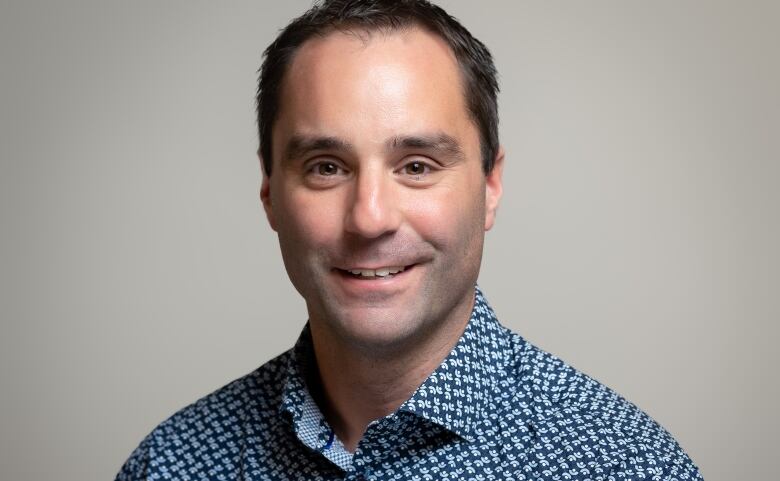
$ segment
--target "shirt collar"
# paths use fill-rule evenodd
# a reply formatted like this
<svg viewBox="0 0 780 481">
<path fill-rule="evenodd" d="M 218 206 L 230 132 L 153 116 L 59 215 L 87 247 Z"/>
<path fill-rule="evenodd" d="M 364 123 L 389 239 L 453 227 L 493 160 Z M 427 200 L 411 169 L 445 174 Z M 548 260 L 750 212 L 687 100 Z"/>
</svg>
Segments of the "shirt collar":
<svg viewBox="0 0 780 481">
<path fill-rule="evenodd" d="M 455 347 L 440 365 L 399 409 L 416 415 L 453 432 L 468 441 L 475 440 L 474 430 L 489 414 L 486 409 L 496 395 L 497 384 L 504 366 L 504 360 L 508 358 L 511 347 L 509 343 L 510 337 L 504 327 L 499 324 L 495 314 L 480 289 L 476 286 L 474 305 L 470 319 L 464 332 Z"/>
<path fill-rule="evenodd" d="M 314 356 L 309 325 L 306 323 L 294 347 L 288 354 L 286 365 L 286 380 L 281 399 L 280 412 L 286 412 L 290 414 L 294 422 L 298 422 L 303 415 L 302 407 L 311 395 L 307 387 L 306 378 L 309 373 L 314 360 Z"/>
<path fill-rule="evenodd" d="M 286 382 L 283 391 L 279 410 L 282 415 L 286 414 L 290 417 L 295 434 L 302 443 L 311 449 L 320 453 L 343 470 L 349 470 L 352 464 L 352 456 L 335 436 L 334 432 L 325 419 L 310 390 L 306 380 L 315 375 L 316 365 L 310 331 L 308 323 L 304 328 L 297 342 L 287 360 Z"/>
<path fill-rule="evenodd" d="M 503 371 L 503 360 L 507 358 L 510 347 L 507 331 L 500 324 L 480 289 L 476 286 L 474 306 L 467 327 L 455 347 L 439 366 L 399 409 L 447 429 L 468 441 L 474 441 L 474 428 L 488 415 L 486 408 L 495 394 L 498 373 Z M 310 330 L 307 323 L 288 359 L 286 383 L 282 395 L 280 411 L 290 413 L 295 430 L 302 442 L 314 450 L 321 451 L 332 441 L 332 434 L 307 387 L 306 378 L 312 374 L 309 370 L 315 365 Z M 320 426 L 315 431 L 311 426 Z"/>
</svg>

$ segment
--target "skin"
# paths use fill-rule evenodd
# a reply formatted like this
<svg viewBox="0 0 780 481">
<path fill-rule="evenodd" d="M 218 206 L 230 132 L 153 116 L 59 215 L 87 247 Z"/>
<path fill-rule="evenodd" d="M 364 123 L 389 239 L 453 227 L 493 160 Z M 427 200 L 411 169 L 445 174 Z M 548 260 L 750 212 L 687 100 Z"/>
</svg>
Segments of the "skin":
<svg viewBox="0 0 780 481">
<path fill-rule="evenodd" d="M 306 42 L 296 54 L 283 81 L 280 112 L 273 129 L 273 176 L 264 175 L 260 194 L 270 225 L 278 234 L 285 266 L 292 283 L 306 301 L 319 373 L 320 404 L 327 419 L 346 448 L 353 452 L 369 423 L 395 411 L 433 371 L 457 343 L 470 317 L 481 259 L 485 231 L 491 229 L 502 190 L 503 149 L 499 151 L 493 172 L 483 175 L 478 130 L 467 112 L 457 61 L 447 45 L 438 37 L 415 27 L 400 31 L 353 34 L 337 32 Z M 401 265 L 407 269 L 388 278 L 359 279 L 346 271 L 384 267 Z"/>
</svg>

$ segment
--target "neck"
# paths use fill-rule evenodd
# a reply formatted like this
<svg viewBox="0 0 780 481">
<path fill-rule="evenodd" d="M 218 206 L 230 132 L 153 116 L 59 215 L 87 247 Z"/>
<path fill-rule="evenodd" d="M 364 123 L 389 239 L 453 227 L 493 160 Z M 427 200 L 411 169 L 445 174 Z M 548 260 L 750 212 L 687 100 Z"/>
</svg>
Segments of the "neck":
<svg viewBox="0 0 780 481">
<path fill-rule="evenodd" d="M 352 346 L 347 345 L 318 323 L 312 322 L 311 327 L 322 395 L 318 401 L 327 420 L 346 449 L 354 452 L 368 425 L 373 421 L 384 417 L 396 411 L 441 363 L 451 351 L 464 331 L 469 319 L 473 302 L 473 298 L 466 312 L 453 313 L 453 321 L 444 323 L 422 339 L 418 338 L 413 346 L 404 346 L 391 351 L 356 349 Z"/>
</svg>

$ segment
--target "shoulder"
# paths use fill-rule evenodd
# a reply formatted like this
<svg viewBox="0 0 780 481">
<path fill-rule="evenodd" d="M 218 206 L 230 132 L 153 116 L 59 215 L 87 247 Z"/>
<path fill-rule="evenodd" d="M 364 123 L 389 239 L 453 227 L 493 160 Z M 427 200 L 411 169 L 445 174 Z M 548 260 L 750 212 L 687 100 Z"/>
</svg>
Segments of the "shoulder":
<svg viewBox="0 0 780 481">
<path fill-rule="evenodd" d="M 559 469 L 574 466 L 587 470 L 595 477 L 599 474 L 634 476 L 650 479 L 702 479 L 697 468 L 670 433 L 643 411 L 611 389 L 556 357 L 534 346 L 515 334 L 512 334 L 513 357 L 506 367 L 508 377 L 512 380 L 512 405 L 507 408 L 516 410 L 518 406 L 526 406 L 524 419 L 530 433 L 530 443 L 538 459 L 552 459 L 553 453 L 567 452 L 568 456 L 554 456 L 562 465 Z"/>
<path fill-rule="evenodd" d="M 205 461 L 207 466 L 199 466 L 200 470 L 230 470 L 239 468 L 240 455 L 249 436 L 264 436 L 263 432 L 246 432 L 250 430 L 258 431 L 255 427 L 278 420 L 278 409 L 289 357 L 291 353 L 287 351 L 254 371 L 228 384 L 180 410 L 157 426 L 140 444 L 130 456 L 117 475 L 116 481 L 156 479 L 154 473 L 167 472 L 171 474 L 184 469 L 192 469 L 187 460 L 201 464 Z M 189 479 L 181 474 L 173 478 Z"/>
</svg>

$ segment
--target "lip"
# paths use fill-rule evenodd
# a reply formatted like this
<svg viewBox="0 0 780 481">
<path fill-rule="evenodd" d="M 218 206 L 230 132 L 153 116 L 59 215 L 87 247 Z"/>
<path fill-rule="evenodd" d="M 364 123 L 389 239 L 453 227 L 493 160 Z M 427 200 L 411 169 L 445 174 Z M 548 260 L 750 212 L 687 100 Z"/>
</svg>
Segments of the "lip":
<svg viewBox="0 0 780 481">
<path fill-rule="evenodd" d="M 352 278 L 363 281 L 382 280 L 390 280 L 396 277 L 401 276 L 416 266 L 417 264 L 413 263 L 408 265 L 400 264 L 391 264 L 377 265 L 376 267 L 360 266 L 353 266 L 345 268 L 338 267 L 332 269 L 337 272 L 337 273 L 346 277 Z M 349 271 L 360 270 L 377 270 L 385 268 L 394 268 L 400 266 L 403 270 L 394 274 L 392 274 L 388 277 L 360 278 L 350 273 Z"/>
<path fill-rule="evenodd" d="M 418 268 L 418 264 L 405 265 L 402 272 L 385 277 L 361 278 L 350 273 L 347 269 L 337 268 L 332 269 L 338 284 L 345 293 L 353 297 L 362 297 L 366 295 L 391 295 L 404 289 L 416 276 Z M 370 269 L 374 270 L 384 267 L 391 266 L 394 264 L 387 264 L 372 268 L 368 267 L 350 267 L 351 270 L 362 269 Z"/>
<path fill-rule="evenodd" d="M 367 270 L 374 270 L 382 268 L 391 267 L 402 267 L 405 269 L 410 268 L 416 264 L 416 262 L 405 262 L 392 261 L 382 264 L 375 263 L 373 264 L 357 264 L 339 265 L 334 267 L 334 269 L 346 271 L 362 269 Z"/>
<path fill-rule="evenodd" d="M 406 270 L 411 268 L 416 264 L 403 265 L 405 264 L 387 264 L 383 265 L 379 265 L 375 267 L 361 266 L 356 266 L 344 268 L 334 268 L 339 271 L 346 272 L 356 270 L 377 270 L 385 268 L 395 268 L 399 267 L 404 270 L 394 275 L 400 274 Z"/>
</svg>

